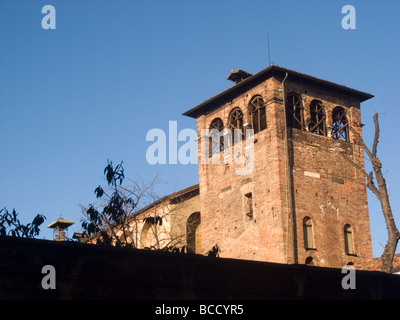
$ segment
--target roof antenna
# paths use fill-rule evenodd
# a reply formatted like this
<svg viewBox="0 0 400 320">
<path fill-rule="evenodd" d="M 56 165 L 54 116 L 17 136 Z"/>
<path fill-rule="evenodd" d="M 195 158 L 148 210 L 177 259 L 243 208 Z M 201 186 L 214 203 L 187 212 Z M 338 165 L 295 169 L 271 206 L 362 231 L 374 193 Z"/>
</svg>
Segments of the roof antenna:
<svg viewBox="0 0 400 320">
<path fill-rule="evenodd" d="M 267 35 L 268 47 L 268 51 L 269 65 L 271 65 L 270 50 L 269 35 L 269 31 L 267 31 Z"/>
</svg>

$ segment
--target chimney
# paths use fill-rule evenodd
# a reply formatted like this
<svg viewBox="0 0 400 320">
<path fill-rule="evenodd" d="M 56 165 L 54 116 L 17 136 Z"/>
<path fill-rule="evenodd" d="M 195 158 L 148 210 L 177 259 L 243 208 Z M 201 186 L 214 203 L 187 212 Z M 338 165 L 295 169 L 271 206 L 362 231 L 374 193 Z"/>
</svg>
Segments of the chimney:
<svg viewBox="0 0 400 320">
<path fill-rule="evenodd" d="M 252 74 L 240 69 L 238 70 L 231 70 L 230 74 L 228 75 L 227 80 L 230 80 L 234 82 L 237 84 L 246 79 L 252 76 Z"/>
</svg>

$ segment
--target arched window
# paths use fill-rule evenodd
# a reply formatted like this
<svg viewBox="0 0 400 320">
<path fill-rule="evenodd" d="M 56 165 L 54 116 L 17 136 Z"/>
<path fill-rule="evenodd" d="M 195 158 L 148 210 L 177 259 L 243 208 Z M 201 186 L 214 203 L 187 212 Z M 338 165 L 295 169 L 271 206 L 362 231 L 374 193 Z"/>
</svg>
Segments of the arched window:
<svg viewBox="0 0 400 320">
<path fill-rule="evenodd" d="M 201 236 L 200 229 L 201 219 L 200 214 L 199 212 L 195 212 L 190 215 L 188 219 L 186 224 L 187 234 L 187 249 L 189 253 L 201 253 L 201 241 L 200 234 Z"/>
<path fill-rule="evenodd" d="M 223 131 L 224 127 L 223 122 L 220 118 L 216 118 L 212 120 L 212 121 L 209 128 L 210 133 L 210 137 L 209 146 L 210 150 L 209 154 L 211 157 L 213 153 L 214 154 L 224 150 L 224 140 Z"/>
<path fill-rule="evenodd" d="M 261 96 L 256 96 L 251 99 L 251 100 L 249 104 L 249 110 L 251 114 L 252 122 L 252 128 L 254 129 L 254 133 L 256 133 L 265 129 L 266 129 L 267 125 L 266 120 L 266 111 L 265 104 Z"/>
<path fill-rule="evenodd" d="M 324 108 L 321 101 L 317 100 L 313 100 L 310 105 L 310 113 L 311 117 L 309 127 L 309 131 L 315 134 L 325 136 L 327 135 L 326 124 L 326 116 Z"/>
<path fill-rule="evenodd" d="M 313 258 L 311 257 L 307 257 L 305 261 L 306 266 L 307 265 L 309 265 L 313 266 L 314 264 Z"/>
<path fill-rule="evenodd" d="M 154 246 L 154 240 L 152 228 L 151 224 L 149 222 L 145 222 L 145 223 L 142 229 L 140 239 L 141 247 L 144 248 L 150 248 L 153 244 Z"/>
<path fill-rule="evenodd" d="M 354 249 L 354 245 L 353 232 L 351 226 L 348 224 L 347 223 L 344 227 L 344 234 L 345 246 L 345 250 L 346 254 L 353 254 L 355 253 Z"/>
<path fill-rule="evenodd" d="M 304 247 L 307 249 L 312 249 L 314 248 L 313 233 L 313 227 L 311 219 L 309 217 L 305 217 L 303 220 L 303 229 Z"/>
<path fill-rule="evenodd" d="M 341 107 L 335 107 L 332 113 L 332 137 L 338 140 L 349 142 L 349 129 L 347 117 L 345 113 L 345 110 Z"/>
<path fill-rule="evenodd" d="M 249 221 L 253 219 L 253 196 L 251 192 L 244 195 L 244 212 L 246 216 L 246 221 Z"/>
<path fill-rule="evenodd" d="M 287 95 L 286 110 L 286 114 L 287 126 L 293 128 L 304 130 L 305 128 L 304 116 L 303 107 L 300 97 L 297 93 L 292 92 Z"/>
<path fill-rule="evenodd" d="M 237 143 L 239 141 L 243 140 L 244 135 L 243 132 L 243 114 L 240 108 L 234 108 L 231 112 L 229 116 L 229 129 L 231 130 L 232 136 L 232 140 L 233 144 Z"/>
</svg>

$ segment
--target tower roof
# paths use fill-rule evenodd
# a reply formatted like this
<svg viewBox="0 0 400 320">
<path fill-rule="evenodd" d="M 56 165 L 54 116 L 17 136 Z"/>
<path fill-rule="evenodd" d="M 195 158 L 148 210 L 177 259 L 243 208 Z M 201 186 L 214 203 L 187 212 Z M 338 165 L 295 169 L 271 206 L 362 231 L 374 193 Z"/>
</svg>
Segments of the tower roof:
<svg viewBox="0 0 400 320">
<path fill-rule="evenodd" d="M 66 229 L 67 228 L 73 224 L 74 224 L 74 222 L 66 219 L 60 218 L 59 219 L 53 222 L 46 227 L 50 228 L 54 228 L 58 227 L 62 229 Z"/>
<path fill-rule="evenodd" d="M 304 81 L 316 85 L 323 85 L 324 87 L 339 91 L 358 98 L 362 102 L 367 100 L 373 97 L 373 95 L 332 82 L 309 75 L 275 65 L 271 65 L 263 70 L 253 75 L 250 74 L 242 70 L 233 70 L 230 74 L 227 79 L 235 82 L 236 84 L 229 88 L 203 102 L 182 114 L 194 118 L 196 118 L 202 114 L 215 108 L 250 89 L 256 85 L 269 78 L 272 76 L 284 77 L 287 72 L 288 76 L 288 79 Z M 236 82 L 239 78 L 241 81 Z"/>
</svg>

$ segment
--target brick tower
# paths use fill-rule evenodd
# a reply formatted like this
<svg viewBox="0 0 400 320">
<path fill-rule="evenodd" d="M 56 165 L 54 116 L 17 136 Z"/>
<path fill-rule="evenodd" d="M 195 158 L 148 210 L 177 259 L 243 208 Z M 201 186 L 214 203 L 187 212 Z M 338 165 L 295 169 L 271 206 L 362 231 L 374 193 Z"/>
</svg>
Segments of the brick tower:
<svg viewBox="0 0 400 320">
<path fill-rule="evenodd" d="M 217 244 L 222 257 L 286 263 L 296 263 L 330 267 L 341 267 L 349 263 L 356 264 L 362 261 L 372 259 L 372 253 L 365 178 L 355 167 L 345 160 L 345 156 L 363 168 L 363 151 L 349 128 L 354 128 L 361 136 L 360 103 L 373 97 L 369 94 L 278 66 L 272 65 L 254 75 L 241 70 L 234 70 L 227 78 L 236 84 L 183 114 L 196 119 L 199 139 L 199 178 L 202 230 L 202 248 L 205 253 Z M 205 163 L 201 146 L 205 139 L 213 139 L 203 134 L 202 129 L 213 129 L 225 134 L 227 130 L 242 129 L 244 133 L 250 128 L 254 130 L 253 159 L 253 169 L 239 175 L 237 169 L 244 165 L 233 161 L 226 161 L 225 155 L 235 156 L 234 148 L 236 136 L 224 142 L 221 135 L 221 144 L 217 149 L 210 147 L 211 154 L 209 163 Z M 225 159 L 216 164 L 211 159 L 217 156 Z M 246 138 L 244 134 L 242 149 L 246 148 Z"/>
</svg>

